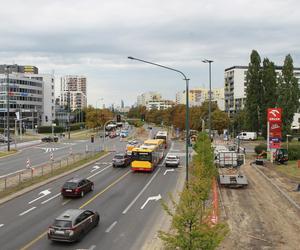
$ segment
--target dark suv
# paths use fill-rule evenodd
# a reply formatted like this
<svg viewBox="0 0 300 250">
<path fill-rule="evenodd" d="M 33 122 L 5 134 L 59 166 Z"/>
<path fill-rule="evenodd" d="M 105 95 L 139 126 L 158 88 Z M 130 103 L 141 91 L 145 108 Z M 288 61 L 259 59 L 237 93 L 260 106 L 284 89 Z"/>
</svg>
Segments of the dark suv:
<svg viewBox="0 0 300 250">
<path fill-rule="evenodd" d="M 64 184 L 61 190 L 61 193 L 63 197 L 82 197 L 88 192 L 93 190 L 94 188 L 94 183 L 91 181 L 87 179 L 79 178 L 73 178 L 64 183 Z"/>
<path fill-rule="evenodd" d="M 45 142 L 58 142 L 58 137 L 54 136 L 55 137 L 50 136 L 47 136 L 40 139 L 42 140 L 40 141 Z"/>
<path fill-rule="evenodd" d="M 48 239 L 55 241 L 65 241 L 67 242 L 80 241 L 87 232 L 98 225 L 100 218 L 99 214 L 96 212 L 88 210 L 74 209 L 68 209 L 63 213 L 55 219 L 54 223 L 48 228 Z"/>
<path fill-rule="evenodd" d="M 112 161 L 113 161 L 113 167 L 117 167 L 121 166 L 125 167 L 129 165 L 130 165 L 131 161 L 131 157 L 125 153 L 117 153 L 114 157 Z"/>
</svg>

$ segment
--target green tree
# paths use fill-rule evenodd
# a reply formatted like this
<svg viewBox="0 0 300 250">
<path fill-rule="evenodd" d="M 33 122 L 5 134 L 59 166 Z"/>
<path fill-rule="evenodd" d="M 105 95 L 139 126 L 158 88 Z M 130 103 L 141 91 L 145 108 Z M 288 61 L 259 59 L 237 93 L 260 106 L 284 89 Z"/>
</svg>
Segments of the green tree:
<svg viewBox="0 0 300 250">
<path fill-rule="evenodd" d="M 218 109 L 217 109 L 213 111 L 211 115 L 212 123 L 212 127 L 213 129 L 218 131 L 219 134 L 222 134 L 224 129 L 228 128 L 230 121 L 228 115 L 224 112 Z"/>
<path fill-rule="evenodd" d="M 278 83 L 278 99 L 277 106 L 282 108 L 282 112 L 283 138 L 285 138 L 286 134 L 290 133 L 291 128 L 291 124 L 293 120 L 294 113 L 296 112 L 299 107 L 299 103 L 300 93 L 298 82 L 294 74 L 294 69 L 292 56 L 288 54 L 285 58 L 284 63 L 282 70 L 282 73 L 279 78 Z"/>
<path fill-rule="evenodd" d="M 190 169 L 189 189 L 185 188 L 181 194 L 180 200 L 177 204 L 171 197 L 172 204 L 172 208 L 163 203 L 163 206 L 165 210 L 172 218 L 171 232 L 159 232 L 159 237 L 165 242 L 165 249 L 200 250 L 208 250 L 215 249 L 217 247 L 228 231 L 226 225 L 219 223 L 216 225 L 212 226 L 209 221 L 210 208 L 207 205 L 207 200 L 209 199 L 212 179 L 217 173 L 213 163 L 213 155 L 211 147 L 211 143 L 208 137 L 205 133 L 200 133 L 197 140 L 195 147 L 197 154 L 193 159 L 193 163 Z"/>
<path fill-rule="evenodd" d="M 253 50 L 250 57 L 250 61 L 246 77 L 246 101 L 245 106 L 247 117 L 246 116 L 248 127 L 249 125 L 249 130 L 257 132 L 261 129 L 261 118 L 262 116 L 260 108 L 262 101 L 263 97 L 260 67 L 261 59 L 257 51 Z"/>
<path fill-rule="evenodd" d="M 263 66 L 261 70 L 261 76 L 263 89 L 262 93 L 263 99 L 262 104 L 261 102 L 260 107 L 262 130 L 262 134 L 266 139 L 267 135 L 267 110 L 268 108 L 272 108 L 276 106 L 277 98 L 277 79 L 276 75 L 275 66 L 273 62 L 272 62 L 267 58 L 266 57 L 263 61 Z"/>
</svg>

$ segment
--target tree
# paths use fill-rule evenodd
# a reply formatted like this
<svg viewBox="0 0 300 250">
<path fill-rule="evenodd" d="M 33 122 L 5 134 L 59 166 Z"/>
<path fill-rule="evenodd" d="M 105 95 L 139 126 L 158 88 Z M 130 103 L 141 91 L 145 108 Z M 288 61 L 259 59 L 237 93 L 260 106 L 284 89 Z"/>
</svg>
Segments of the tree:
<svg viewBox="0 0 300 250">
<path fill-rule="evenodd" d="M 277 98 L 277 81 L 275 67 L 274 63 L 272 62 L 267 58 L 266 57 L 263 61 L 263 66 L 261 70 L 261 77 L 263 90 L 262 92 L 263 100 L 260 106 L 262 134 L 266 139 L 267 136 L 267 110 L 268 108 L 272 108 L 276 106 Z"/>
<path fill-rule="evenodd" d="M 218 109 L 217 109 L 213 111 L 211 116 L 212 122 L 212 127 L 214 130 L 218 130 L 218 133 L 221 134 L 222 134 L 224 129 L 228 128 L 230 121 L 227 114 L 224 112 Z"/>
<path fill-rule="evenodd" d="M 278 99 L 277 106 L 282 108 L 282 112 L 283 138 L 285 138 L 286 134 L 290 133 L 291 128 L 291 124 L 293 120 L 294 113 L 296 112 L 299 107 L 299 103 L 300 93 L 298 82 L 294 74 L 293 59 L 289 54 L 285 57 L 284 64 L 282 69 L 282 73 L 279 78 L 278 83 Z"/>
<path fill-rule="evenodd" d="M 247 123 L 249 126 L 249 130 L 257 132 L 261 129 L 261 119 L 262 115 L 261 112 L 260 107 L 262 103 L 263 96 L 261 80 L 260 66 L 261 60 L 259 55 L 257 51 L 253 50 L 250 57 L 250 61 L 246 77 L 246 101 L 245 106 L 247 117 Z"/>
</svg>

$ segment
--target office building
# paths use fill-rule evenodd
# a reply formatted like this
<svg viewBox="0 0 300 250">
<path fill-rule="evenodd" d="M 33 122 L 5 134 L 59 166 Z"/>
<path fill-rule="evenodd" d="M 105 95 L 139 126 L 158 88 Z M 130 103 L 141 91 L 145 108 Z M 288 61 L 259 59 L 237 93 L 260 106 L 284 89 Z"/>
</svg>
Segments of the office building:
<svg viewBox="0 0 300 250">
<path fill-rule="evenodd" d="M 38 126 L 43 125 L 50 125 L 55 118 L 54 105 L 54 76 L 46 74 L 36 74 L 31 72 L 38 72 L 38 68 L 31 66 L 32 71 L 25 73 L 21 73 L 26 66 L 13 65 L 10 69 L 11 64 L 7 66 L 3 65 L 0 65 L 0 72 L 2 68 L 8 73 L 0 73 L 0 128 L 7 128 L 7 98 L 9 101 L 9 123 L 11 128 L 15 128 L 15 122 L 18 127 L 21 123 L 23 128 L 28 129 L 34 129 Z M 8 84 L 9 86 L 9 90 L 7 95 Z M 8 71 L 4 69 L 8 67 Z"/>
<path fill-rule="evenodd" d="M 157 92 L 152 92 L 153 91 L 149 92 L 146 92 L 138 96 L 137 97 L 137 106 L 147 106 L 147 103 L 150 101 L 158 101 L 162 99 L 162 98 L 161 94 Z"/>
</svg>

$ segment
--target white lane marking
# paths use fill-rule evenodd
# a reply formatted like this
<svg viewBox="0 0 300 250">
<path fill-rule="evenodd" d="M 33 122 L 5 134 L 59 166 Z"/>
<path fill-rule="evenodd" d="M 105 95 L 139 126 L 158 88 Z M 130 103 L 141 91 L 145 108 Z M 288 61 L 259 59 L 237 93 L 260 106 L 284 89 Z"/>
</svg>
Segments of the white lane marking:
<svg viewBox="0 0 300 250">
<path fill-rule="evenodd" d="M 19 214 L 19 216 L 22 216 L 28 213 L 36 208 L 37 207 L 33 207 Z"/>
<path fill-rule="evenodd" d="M 149 197 L 146 201 L 141 207 L 140 209 L 142 209 L 146 206 L 149 201 L 153 200 L 157 201 L 161 199 L 162 198 L 160 194 L 156 195 L 158 196 L 153 196 Z"/>
<path fill-rule="evenodd" d="M 105 232 L 108 233 L 110 232 L 117 223 L 117 221 L 114 222 L 107 228 Z"/>
<path fill-rule="evenodd" d="M 133 205 L 142 194 L 147 188 L 151 183 L 157 175 L 161 169 L 159 168 L 157 171 L 152 177 L 149 181 L 140 192 L 134 199 L 127 207 L 122 213 L 122 214 L 126 214 L 128 211 Z"/>
<path fill-rule="evenodd" d="M 4 224 L 0 224 L 0 228 L 4 226 Z"/>
<path fill-rule="evenodd" d="M 50 192 L 47 188 L 47 190 L 44 190 L 39 193 L 39 195 L 42 195 L 37 198 L 27 203 L 30 204 L 31 204 L 36 201 L 42 198 L 51 193 L 51 190 Z"/>
<path fill-rule="evenodd" d="M 88 177 L 86 178 L 89 179 L 97 175 L 98 174 L 99 174 L 112 166 L 112 164 L 109 165 L 103 169 L 98 172 L 95 173 Z"/>
<path fill-rule="evenodd" d="M 167 169 L 164 173 L 165 176 L 167 173 L 168 172 L 173 172 L 175 170 L 173 169 Z"/>
<path fill-rule="evenodd" d="M 92 246 L 86 249 L 84 248 L 79 248 L 75 250 L 94 250 L 96 247 L 96 245 L 92 245 Z"/>
<path fill-rule="evenodd" d="M 42 202 L 40 203 L 43 204 L 44 204 L 57 197 L 60 196 L 60 193 L 57 194 Z"/>
<path fill-rule="evenodd" d="M 101 167 L 98 166 L 96 165 L 92 167 L 93 169 L 89 172 L 93 172 Z"/>
</svg>

